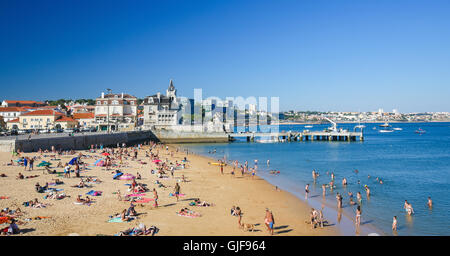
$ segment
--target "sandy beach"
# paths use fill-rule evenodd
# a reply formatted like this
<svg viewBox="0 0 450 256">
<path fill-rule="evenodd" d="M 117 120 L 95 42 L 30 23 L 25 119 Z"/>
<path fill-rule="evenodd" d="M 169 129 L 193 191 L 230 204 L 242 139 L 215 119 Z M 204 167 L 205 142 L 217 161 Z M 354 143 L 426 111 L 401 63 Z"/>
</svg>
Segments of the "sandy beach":
<svg viewBox="0 0 450 256">
<path fill-rule="evenodd" d="M 254 236 L 269 235 L 264 223 L 265 209 L 269 208 L 273 213 L 275 221 L 274 236 L 286 235 L 291 236 L 339 235 L 338 229 L 334 225 L 313 229 L 305 222 L 309 217 L 310 207 L 294 195 L 284 191 L 277 191 L 274 186 L 256 176 L 253 180 L 248 173 L 242 178 L 240 173 L 231 176 L 231 166 L 225 166 L 223 176 L 220 172 L 220 167 L 209 164 L 213 159 L 183 152 L 175 152 L 177 145 L 170 145 L 168 150 L 160 147 L 153 149 L 153 153 L 159 152 L 159 157 L 162 161 L 179 162 L 186 157 L 188 161 L 185 169 L 176 169 L 172 179 L 169 172 L 168 178 L 159 178 L 150 171 L 156 169 L 156 165 L 144 153 L 149 150 L 149 146 L 142 146 L 138 153 L 137 160 L 124 159 L 124 167 L 112 166 L 109 171 L 104 167 L 94 166 L 94 162 L 102 157 L 100 149 L 95 153 L 84 151 L 77 151 L 72 155 L 57 155 L 56 158 L 61 160 L 52 161 L 51 153 L 44 153 L 35 162 L 33 171 L 24 171 L 24 166 L 7 166 L 8 162 L 20 158 L 9 153 L 0 153 L 0 173 L 7 177 L 0 177 L 0 196 L 7 199 L 0 199 L 0 208 L 21 209 L 24 214 L 15 219 L 20 221 L 18 225 L 24 236 L 64 236 L 75 233 L 82 236 L 113 235 L 128 228 L 137 227 L 141 222 L 148 227 L 155 226 L 159 229 L 157 236 L 232 236 L 245 235 Z M 136 202 L 137 219 L 128 222 L 116 223 L 109 223 L 110 216 L 129 207 L 130 201 L 119 201 L 117 191 L 123 196 L 132 193 L 127 191 L 130 180 L 113 180 L 115 170 L 136 175 L 138 171 L 143 178 L 135 181 L 145 184 L 149 190 L 144 197 L 153 198 L 152 189 L 157 188 L 159 208 L 154 208 L 153 202 L 140 204 Z M 84 156 L 81 160 L 86 163 L 89 169 L 81 172 L 81 178 L 90 177 L 101 179 L 101 183 L 82 188 L 71 187 L 80 182 L 80 178 L 76 178 L 73 172 L 70 178 L 47 173 L 43 167 L 36 167 L 42 160 L 51 162 L 53 167 L 60 161 L 65 164 L 81 152 Z M 35 191 L 35 183 L 42 185 L 56 178 L 62 180 L 64 184 L 49 186 L 63 191 L 68 197 L 60 200 L 43 198 L 48 193 L 39 193 Z M 245 231 L 238 226 L 238 218 L 230 214 L 231 206 L 238 206 L 243 210 L 242 223 L 255 225 L 255 232 Z M 74 204 L 78 195 L 85 197 L 87 192 L 92 190 L 101 191 L 102 196 L 91 196 L 95 201 L 91 206 Z M 181 193 L 185 195 L 177 202 L 176 198 L 168 195 L 174 192 L 175 183 L 180 180 L 183 174 L 187 182 L 180 182 Z M 185 207 L 199 213 L 201 217 L 192 218 L 176 215 L 179 210 Z M 44 208 L 24 207 L 23 202 L 36 199 L 41 203 L 52 204 Z M 194 198 L 214 204 L 210 207 L 189 206 Z M 16 179 L 19 172 L 26 176 L 39 175 L 38 177 L 26 179 Z M 33 157 L 41 155 L 37 153 L 22 153 L 21 156 Z M 168 188 L 163 188 L 154 183 L 157 179 Z M 52 168 L 58 172 L 63 172 L 63 168 Z M 5 228 L 9 224 L 3 223 L 0 228 Z M 33 219 L 37 216 L 47 218 Z M 147 163 L 141 165 L 140 160 Z M 169 156 L 172 150 L 174 156 Z"/>
</svg>

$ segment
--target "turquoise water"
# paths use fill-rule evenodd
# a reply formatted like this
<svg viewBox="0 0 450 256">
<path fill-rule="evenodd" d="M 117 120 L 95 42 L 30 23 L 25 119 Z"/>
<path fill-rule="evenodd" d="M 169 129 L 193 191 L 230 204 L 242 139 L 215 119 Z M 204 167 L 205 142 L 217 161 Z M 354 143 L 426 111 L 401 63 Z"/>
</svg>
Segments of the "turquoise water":
<svg viewBox="0 0 450 256">
<path fill-rule="evenodd" d="M 335 192 L 339 192 L 344 198 L 344 216 L 354 218 L 356 207 L 349 204 L 348 190 L 354 193 L 354 201 L 359 190 L 362 195 L 362 228 L 372 226 L 385 235 L 450 235 L 450 123 L 393 123 L 392 126 L 404 129 L 390 133 L 380 133 L 378 124 L 367 124 L 364 130 L 365 140 L 361 142 L 329 142 L 249 143 L 244 140 L 220 144 L 190 144 L 182 146 L 196 153 L 218 159 L 224 156 L 229 160 L 239 160 L 242 164 L 246 159 L 250 166 L 254 166 L 254 160 L 258 158 L 258 174 L 269 182 L 293 193 L 304 199 L 304 187 L 309 182 L 311 192 L 308 201 L 317 207 L 319 201 L 329 208 L 336 208 Z M 334 173 L 336 189 L 332 195 L 327 188 L 327 197 L 323 201 L 321 184 L 328 183 L 332 179 L 325 172 Z M 280 125 L 280 131 L 300 131 L 304 129 L 304 125 Z M 404 199 L 411 203 L 416 213 L 412 216 L 408 216 L 403 208 Z M 393 215 L 398 217 L 398 232 L 394 234 L 391 229 Z M 372 196 L 367 200 L 363 185 L 369 185 Z M 314 184 L 312 175 L 313 168 L 321 175 Z M 345 128 L 353 130 L 354 124 L 339 124 L 337 128 Z M 310 130 L 322 130 L 330 125 L 315 125 Z M 431 210 L 426 206 L 429 195 L 432 199 L 434 205 Z M 271 169 L 282 171 L 277 176 L 268 174 Z M 421 135 L 414 132 L 420 127 L 427 132 Z M 348 183 L 347 187 L 342 187 L 342 180 L 345 176 Z M 375 178 L 380 177 L 385 184 L 379 184 Z M 270 159 L 270 167 L 265 163 Z M 215 149 L 216 153 L 208 153 Z M 356 168 L 359 172 L 355 173 Z"/>
</svg>

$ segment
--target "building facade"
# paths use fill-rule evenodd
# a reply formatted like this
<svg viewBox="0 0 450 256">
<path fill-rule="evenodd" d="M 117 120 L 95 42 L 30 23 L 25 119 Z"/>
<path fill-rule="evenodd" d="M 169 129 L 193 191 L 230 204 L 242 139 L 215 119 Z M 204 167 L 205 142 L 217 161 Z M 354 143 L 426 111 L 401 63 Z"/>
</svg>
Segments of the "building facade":
<svg viewBox="0 0 450 256">
<path fill-rule="evenodd" d="M 7 124 L 7 129 L 30 130 L 45 130 L 52 129 L 60 127 L 56 121 L 61 118 L 65 117 L 63 113 L 55 110 L 37 110 L 29 112 L 20 115 L 18 119 L 10 120 Z"/>
<path fill-rule="evenodd" d="M 145 129 L 155 129 L 166 128 L 174 126 L 181 124 L 181 105 L 177 97 L 176 90 L 173 84 L 173 80 L 170 80 L 169 86 L 166 91 L 166 95 L 162 95 L 159 91 L 157 94 L 151 96 L 147 96 L 144 101 L 143 118 L 143 125 Z"/>
<path fill-rule="evenodd" d="M 101 97 L 96 99 L 95 114 L 95 124 L 98 130 L 105 130 L 113 131 L 122 130 L 132 130 L 136 127 L 137 117 L 137 113 L 138 99 L 134 96 L 127 94 L 122 93 L 120 94 L 106 94 L 102 93 Z"/>
<path fill-rule="evenodd" d="M 25 108 L 21 107 L 1 107 L 0 110 L 0 116 L 2 116 L 4 121 L 7 122 L 16 119 L 22 114 L 27 112 L 29 111 Z"/>
</svg>

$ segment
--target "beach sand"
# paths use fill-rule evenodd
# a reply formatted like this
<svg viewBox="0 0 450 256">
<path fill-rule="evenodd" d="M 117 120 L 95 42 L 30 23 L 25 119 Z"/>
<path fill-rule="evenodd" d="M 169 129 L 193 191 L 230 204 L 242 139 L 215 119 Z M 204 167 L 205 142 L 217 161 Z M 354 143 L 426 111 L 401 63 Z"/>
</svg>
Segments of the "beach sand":
<svg viewBox="0 0 450 256">
<path fill-rule="evenodd" d="M 159 197 L 159 207 L 155 209 L 152 202 L 135 206 L 139 215 L 137 220 L 123 223 L 108 223 L 109 216 L 128 208 L 130 201 L 119 201 L 115 192 L 120 190 L 122 195 L 132 193 L 127 191 L 130 180 L 112 180 L 112 172 L 118 168 L 113 167 L 108 171 L 103 167 L 91 167 L 101 153 L 80 152 L 94 157 L 81 159 L 88 164 L 89 170 L 82 172 L 81 176 L 90 176 L 98 178 L 104 182 L 95 184 L 90 188 L 72 188 L 81 181 L 71 172 L 71 178 L 58 177 L 54 174 L 44 174 L 43 167 L 36 167 L 39 162 L 43 160 L 52 162 L 55 167 L 58 161 L 51 161 L 49 156 L 35 161 L 34 171 L 25 171 L 21 166 L 6 166 L 12 158 L 10 153 L 0 153 L 0 174 L 4 173 L 8 177 L 0 177 L 0 196 L 5 196 L 10 198 L 0 200 L 1 209 L 8 207 L 12 209 L 19 207 L 26 214 L 18 219 L 26 223 L 19 226 L 25 236 L 65 236 L 73 233 L 84 236 L 113 235 L 125 229 L 135 227 L 142 223 L 149 227 L 153 225 L 160 229 L 157 235 L 170 236 L 254 236 L 269 235 L 264 223 L 265 209 L 269 208 L 273 213 L 275 221 L 274 235 L 302 236 L 329 235 L 340 235 L 335 225 L 313 229 L 305 222 L 309 216 L 310 207 L 294 195 L 284 191 L 276 191 L 274 186 L 256 176 L 253 180 L 249 174 L 241 178 L 241 174 L 231 175 L 231 166 L 225 166 L 223 176 L 218 166 L 207 164 L 215 160 L 206 157 L 182 152 L 175 153 L 172 158 L 168 151 L 176 151 L 173 145 L 167 150 L 158 147 L 160 159 L 180 162 L 185 156 L 189 160 L 187 169 L 175 169 L 175 178 L 160 179 L 150 172 L 157 166 L 144 156 L 149 147 L 144 145 L 139 152 L 138 159 L 148 163 L 143 165 L 130 159 L 124 161 L 128 166 L 119 169 L 124 173 L 141 174 L 142 179 L 136 182 L 146 184 L 150 190 L 156 187 Z M 65 183 L 49 187 L 61 188 L 69 197 L 61 200 L 43 199 L 45 193 L 36 193 L 34 185 L 38 182 L 42 185 L 57 177 Z M 255 232 L 244 231 L 238 227 L 238 218 L 230 215 L 231 206 L 239 206 L 243 211 L 242 223 L 255 224 Z M 84 197 L 89 190 L 103 191 L 101 196 L 89 196 L 96 201 L 91 206 L 74 204 L 77 195 Z M 181 192 L 186 195 L 177 202 L 175 197 L 170 197 L 168 193 L 173 193 L 175 183 L 183 174 L 188 182 L 180 182 Z M 42 203 L 51 203 L 51 206 L 37 209 L 23 206 L 22 203 L 36 198 Z M 176 214 L 184 206 L 203 215 L 196 218 L 183 217 Z M 195 198 L 215 204 L 211 207 L 200 207 L 188 205 Z M 63 164 L 70 161 L 79 151 L 74 155 L 57 156 Z M 24 176 L 39 175 L 39 177 L 21 180 L 15 178 L 20 171 Z M 164 189 L 157 186 L 154 180 L 158 180 L 168 187 Z M 23 221 L 37 216 L 51 217 L 38 220 Z M 23 153 L 22 156 L 35 156 L 39 153 Z M 153 198 L 152 192 L 148 190 L 145 197 Z M 59 172 L 63 172 L 63 168 L 55 168 Z M 7 227 L 4 222 L 0 227 Z"/>
</svg>

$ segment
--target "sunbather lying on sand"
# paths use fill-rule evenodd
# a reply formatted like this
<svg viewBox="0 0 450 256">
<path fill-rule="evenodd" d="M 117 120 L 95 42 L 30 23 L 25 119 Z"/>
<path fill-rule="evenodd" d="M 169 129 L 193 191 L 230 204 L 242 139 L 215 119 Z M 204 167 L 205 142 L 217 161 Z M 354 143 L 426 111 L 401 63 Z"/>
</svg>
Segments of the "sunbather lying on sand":
<svg viewBox="0 0 450 256">
<path fill-rule="evenodd" d="M 186 208 L 182 208 L 179 212 L 176 213 L 180 216 L 195 217 L 200 217 L 201 215 L 201 214 L 194 211 L 190 210 L 189 209 L 185 207 Z"/>
<path fill-rule="evenodd" d="M 196 199 L 192 202 L 189 204 L 195 206 L 199 206 L 208 207 L 214 205 L 205 201 L 201 202 L 199 198 Z"/>
<path fill-rule="evenodd" d="M 133 236 L 148 235 L 152 235 L 152 236 L 158 232 L 159 230 L 157 227 L 153 226 L 147 229 L 145 225 L 144 224 L 140 224 L 138 227 L 127 229 L 123 231 L 121 231 L 116 235 L 121 236 Z"/>
</svg>

